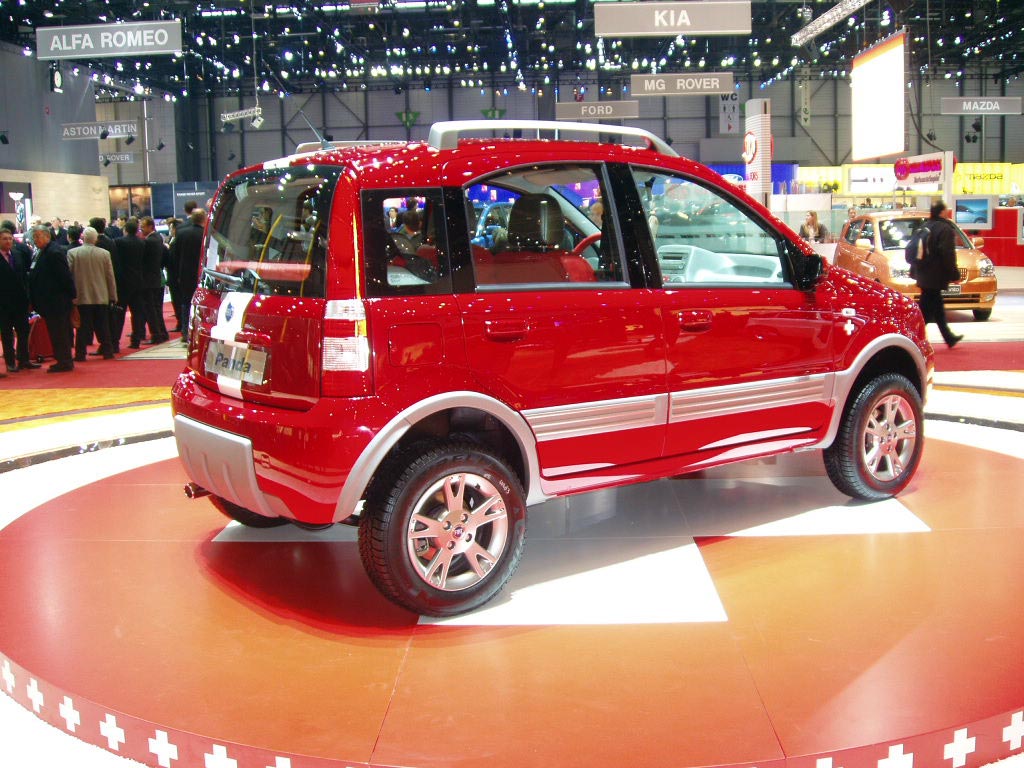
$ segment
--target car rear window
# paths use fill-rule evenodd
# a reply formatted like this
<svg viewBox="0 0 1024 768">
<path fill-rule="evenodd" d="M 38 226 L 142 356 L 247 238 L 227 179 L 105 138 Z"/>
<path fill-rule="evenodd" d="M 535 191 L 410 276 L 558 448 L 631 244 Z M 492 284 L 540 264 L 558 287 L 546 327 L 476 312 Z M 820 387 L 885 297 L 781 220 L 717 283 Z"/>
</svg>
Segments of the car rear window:
<svg viewBox="0 0 1024 768">
<path fill-rule="evenodd" d="M 323 298 L 331 201 L 338 175 L 337 168 L 306 166 L 266 169 L 230 179 L 220 191 L 213 207 L 206 251 L 204 284 L 211 288 L 221 287 L 232 290 L 251 290 L 255 293 L 299 296 L 315 298 Z"/>
</svg>

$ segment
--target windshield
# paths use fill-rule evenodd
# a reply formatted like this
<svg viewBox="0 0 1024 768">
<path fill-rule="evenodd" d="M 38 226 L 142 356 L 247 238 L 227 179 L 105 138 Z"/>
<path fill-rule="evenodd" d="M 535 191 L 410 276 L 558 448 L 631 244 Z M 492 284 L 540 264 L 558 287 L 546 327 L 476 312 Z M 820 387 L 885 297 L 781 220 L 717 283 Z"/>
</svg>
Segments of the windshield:
<svg viewBox="0 0 1024 768">
<path fill-rule="evenodd" d="M 266 169 L 232 179 L 221 189 L 213 208 L 204 265 L 204 286 L 212 290 L 238 290 L 271 295 L 280 294 L 323 298 L 330 206 L 338 174 L 337 168 L 301 167 Z"/>
<path fill-rule="evenodd" d="M 882 250 L 904 250 L 912 235 L 927 219 L 919 217 L 907 217 L 884 220 L 879 224 L 879 231 Z M 969 239 L 959 228 L 954 225 L 954 247 L 960 249 L 969 249 L 973 247 Z"/>
</svg>

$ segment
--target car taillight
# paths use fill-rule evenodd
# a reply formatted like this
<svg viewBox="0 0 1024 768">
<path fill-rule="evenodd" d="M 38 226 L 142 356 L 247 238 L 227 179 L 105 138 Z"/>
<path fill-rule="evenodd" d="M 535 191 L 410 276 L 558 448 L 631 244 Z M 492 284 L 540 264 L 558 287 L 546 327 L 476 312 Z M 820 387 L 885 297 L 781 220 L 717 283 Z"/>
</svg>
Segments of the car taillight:
<svg viewBox="0 0 1024 768">
<path fill-rule="evenodd" d="M 328 301 L 325 308 L 324 321 L 324 334 L 322 350 L 322 378 L 321 391 L 323 396 L 352 396 L 368 394 L 370 390 L 370 354 L 365 307 L 361 299 Z"/>
</svg>

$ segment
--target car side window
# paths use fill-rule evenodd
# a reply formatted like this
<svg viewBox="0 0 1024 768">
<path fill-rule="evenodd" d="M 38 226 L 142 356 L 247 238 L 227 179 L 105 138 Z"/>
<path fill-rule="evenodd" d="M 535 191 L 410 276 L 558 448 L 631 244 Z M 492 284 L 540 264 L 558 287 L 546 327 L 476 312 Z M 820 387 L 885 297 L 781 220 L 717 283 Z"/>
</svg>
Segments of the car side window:
<svg viewBox="0 0 1024 768">
<path fill-rule="evenodd" d="M 624 272 L 614 217 L 606 205 L 605 183 L 599 166 L 561 165 L 533 166 L 499 174 L 465 188 L 464 192 L 475 279 L 478 290 L 503 290 L 521 287 L 590 288 L 623 281 Z"/>
<path fill-rule="evenodd" d="M 452 292 L 442 193 L 440 189 L 425 190 L 376 190 L 363 193 L 362 204 L 364 253 L 368 296 L 375 297 L 410 295 L 432 295 Z"/>
<path fill-rule="evenodd" d="M 863 222 L 862 220 L 854 220 L 850 225 L 846 233 L 845 240 L 852 245 L 855 243 L 859 236 Z"/>
<path fill-rule="evenodd" d="M 858 238 L 867 239 L 870 243 L 872 248 L 874 247 L 875 237 L 875 227 L 873 222 L 869 220 L 865 220 L 858 236 Z"/>
<path fill-rule="evenodd" d="M 655 247 L 663 285 L 672 286 L 719 284 L 785 284 L 785 243 L 763 222 L 759 221 L 737 203 L 715 190 L 688 178 L 642 168 L 632 168 L 632 174 L 645 209 L 647 221 Z"/>
</svg>

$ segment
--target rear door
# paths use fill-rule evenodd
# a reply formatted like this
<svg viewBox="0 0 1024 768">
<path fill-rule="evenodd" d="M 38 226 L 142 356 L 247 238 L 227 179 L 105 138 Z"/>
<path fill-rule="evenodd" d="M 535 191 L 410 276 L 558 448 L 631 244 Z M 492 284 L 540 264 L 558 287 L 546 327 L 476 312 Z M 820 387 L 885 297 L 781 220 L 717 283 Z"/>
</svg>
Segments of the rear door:
<svg viewBox="0 0 1024 768">
<path fill-rule="evenodd" d="M 468 365 L 477 378 L 476 387 L 523 413 L 537 437 L 542 474 L 551 482 L 571 486 L 574 474 L 622 475 L 624 466 L 661 456 L 665 436 L 666 398 L 664 326 L 650 291 L 633 288 L 614 206 L 610 201 L 601 165 L 540 164 L 485 179 L 465 189 L 465 208 L 469 213 L 498 202 L 510 206 L 506 230 L 494 232 L 490 249 L 478 243 L 472 246 L 473 278 L 457 296 L 464 322 Z M 588 218 L 598 200 L 603 201 L 603 217 Z"/>
</svg>

